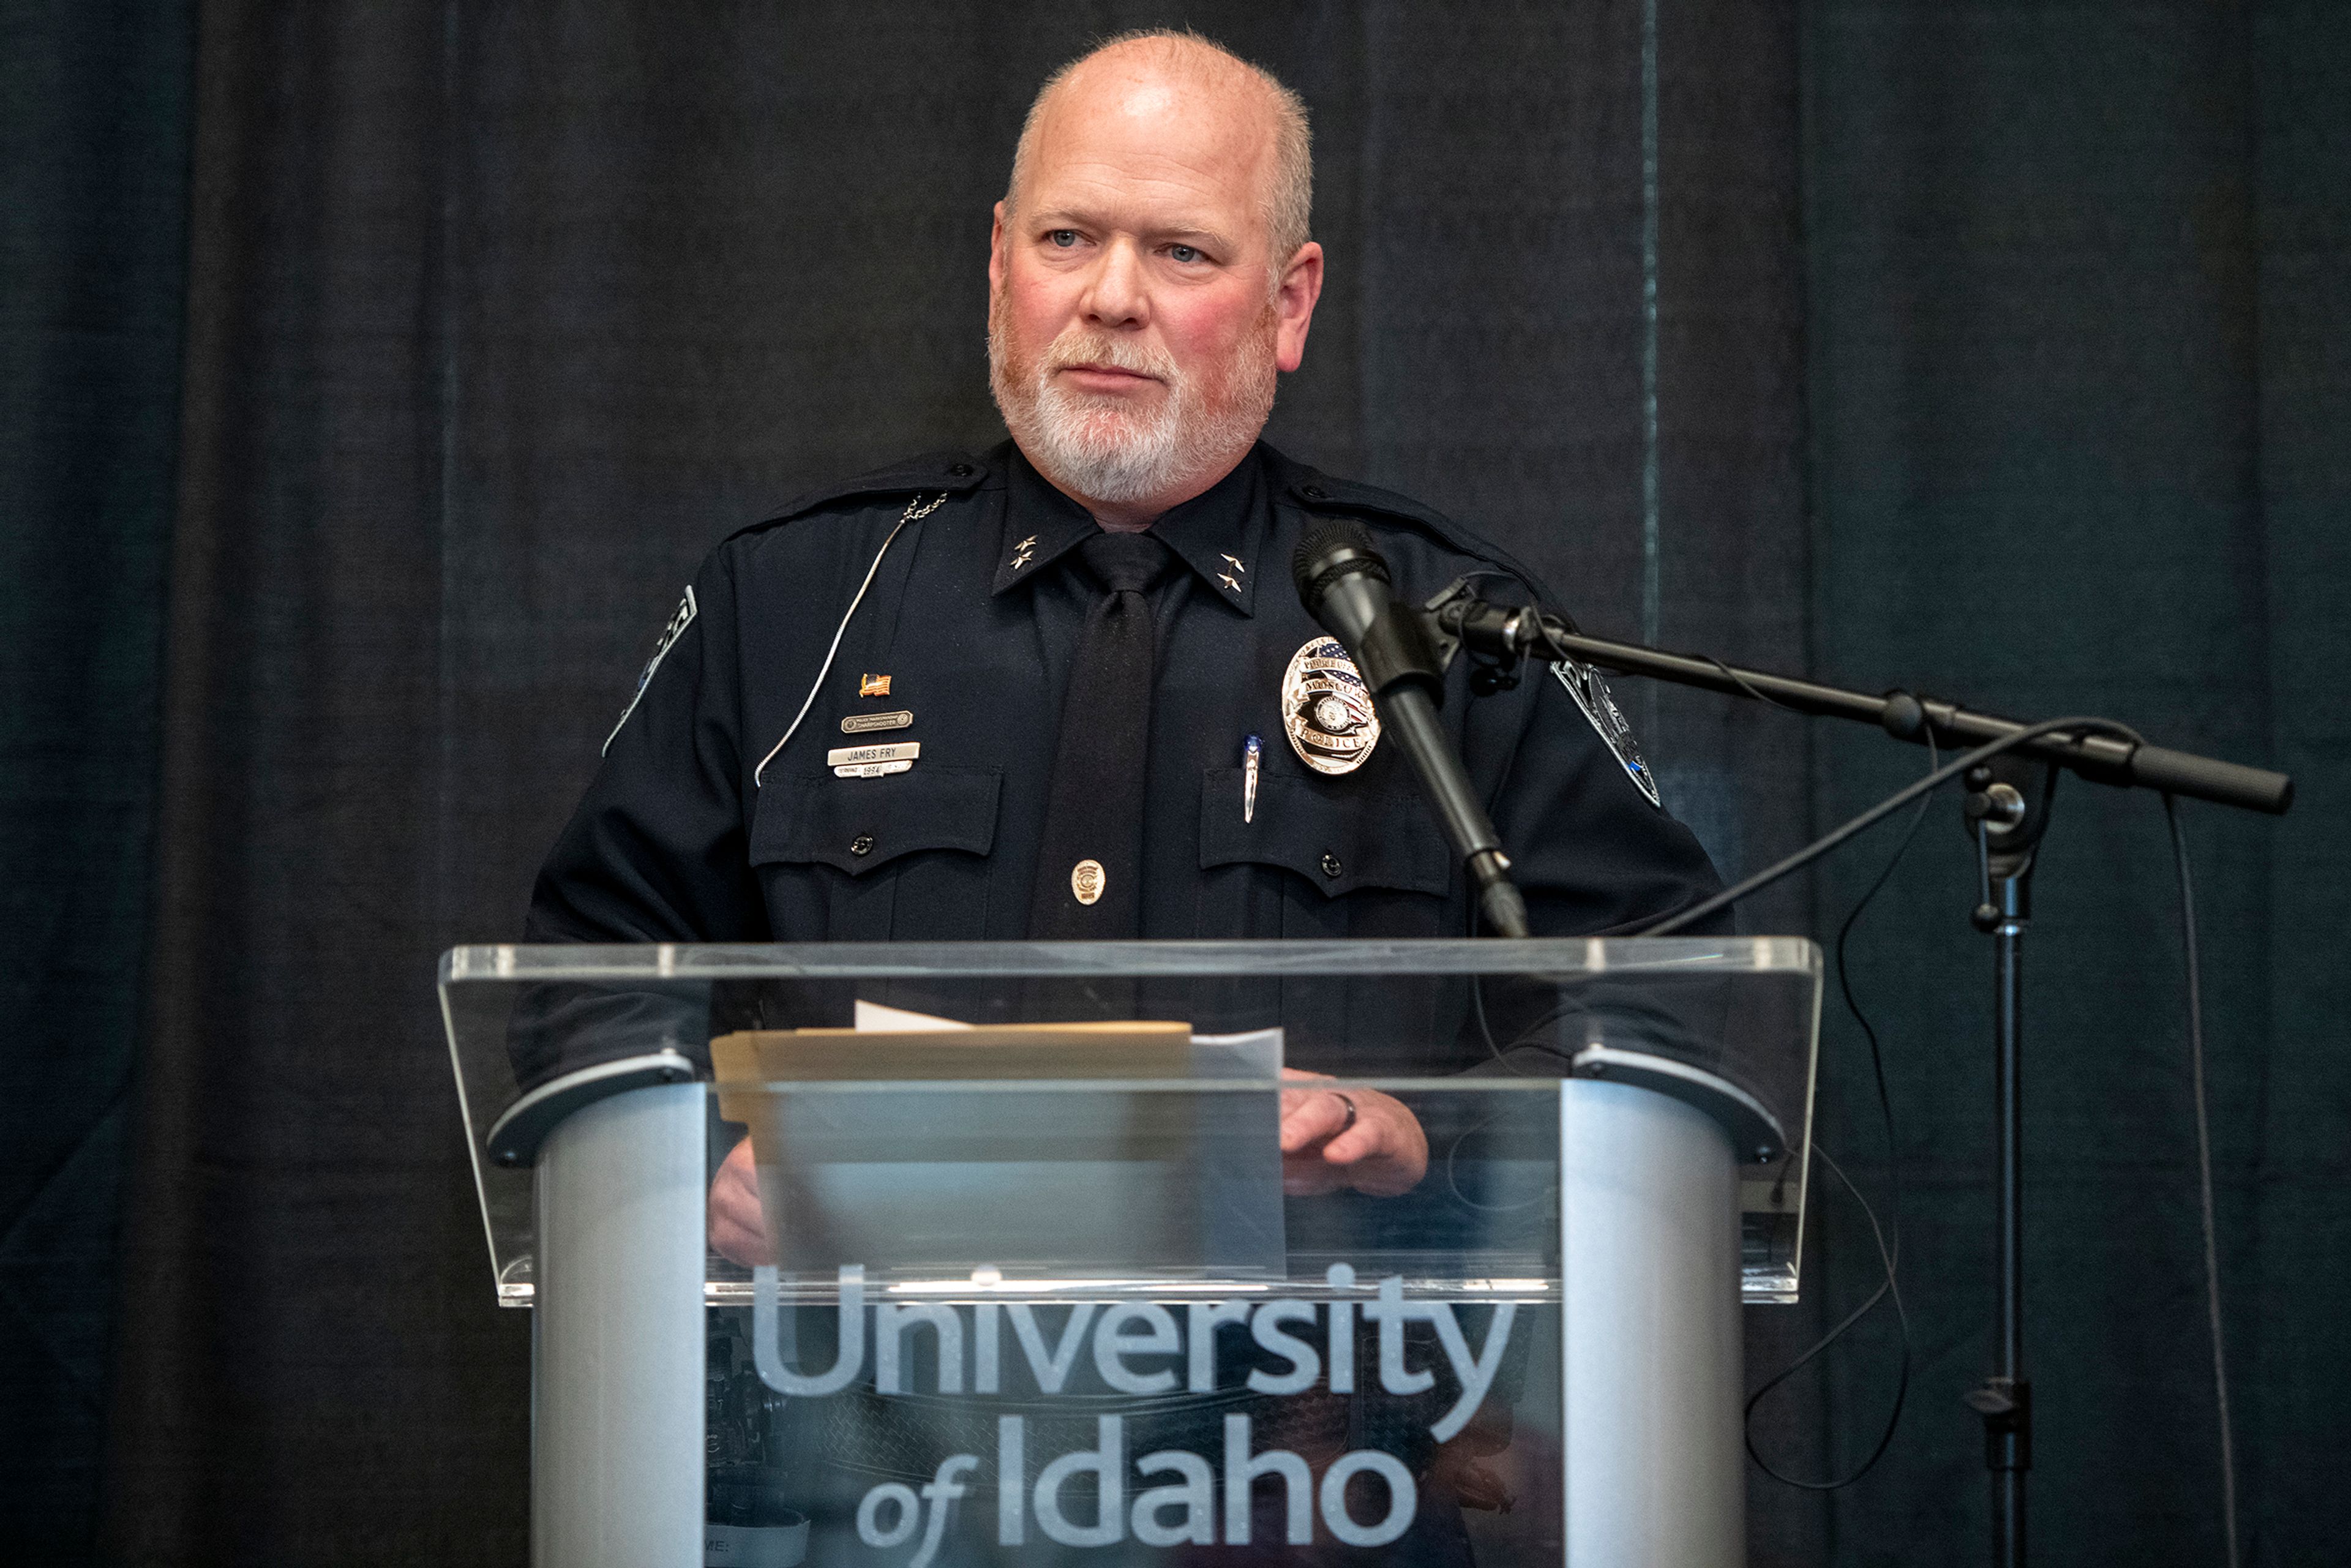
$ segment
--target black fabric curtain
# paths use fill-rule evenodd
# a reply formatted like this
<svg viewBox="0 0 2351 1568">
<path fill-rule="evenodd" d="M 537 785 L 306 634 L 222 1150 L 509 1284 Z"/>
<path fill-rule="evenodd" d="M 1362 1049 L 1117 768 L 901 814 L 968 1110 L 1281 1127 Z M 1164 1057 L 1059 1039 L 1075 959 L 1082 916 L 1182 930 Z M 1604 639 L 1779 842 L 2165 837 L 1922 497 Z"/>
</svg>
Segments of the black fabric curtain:
<svg viewBox="0 0 2351 1568">
<path fill-rule="evenodd" d="M 2304 803 L 2283 825 L 2196 811 L 2244 1530 L 2256 1563 L 2312 1561 L 2345 1533 L 2344 1351 L 2330 1335 L 2351 1081 L 2340 1060 L 2343 719 L 2315 689 L 2341 646 L 2351 348 L 2331 311 L 2351 267 L 2351 41 L 2335 7 L 1609 0 L 1544 5 L 536 5 L 216 3 L 32 10 L 10 57 L 11 180 L 40 197 L 6 252 L 8 559 L 25 564 L 5 725 L 9 933 L 25 1087 L 0 1163 L 11 1432 L 0 1519 L 52 1561 L 519 1563 L 526 1558 L 528 1321 L 494 1308 L 431 980 L 442 947 L 515 932 L 529 879 L 693 564 L 716 539 L 800 488 L 922 449 L 999 439 L 983 373 L 987 217 L 1036 82 L 1102 31 L 1186 21 L 1275 68 L 1310 100 L 1331 285 L 1270 436 L 1298 457 L 1429 498 L 1532 561 L 1586 626 L 1865 685 L 1905 684 L 2016 712 L 2112 711 L 2175 743 L 2295 770 Z M 2030 977 L 2037 1531 L 2052 1562 L 2215 1561 L 2219 1498 L 2168 869 L 2153 803 L 2068 784 L 2043 875 Z M 1913 1405 L 1882 1467 L 1832 1500 L 1750 1479 L 1754 1562 L 1975 1562 L 1985 1515 L 1978 1428 L 1957 1397 L 1986 1370 L 1990 1318 L 1989 956 L 1966 925 L 1973 870 L 1946 800 L 1855 943 L 1855 982 L 1886 1037 L 1908 1199 L 1902 1271 L 1916 1325 Z M 1896 784 L 1923 756 L 1751 706 L 1625 685 L 1671 800 L 1728 869 L 1758 866 Z M 1759 1413 L 1758 1438 L 1781 1466 L 1815 1476 L 1865 1454 L 1891 1388 L 1891 1328 L 1876 1319 Z M 1865 1224 L 1823 1183 L 1803 1308 L 1748 1314 L 1757 1380 L 1875 1282 Z M 1821 1139 L 1881 1205 L 1888 1174 L 1858 1035 L 1834 1017 L 1823 1047 Z M 1747 927 L 1832 935 L 1890 836 L 1750 909 Z M 135 1056 L 141 1079 L 127 1166 L 119 1090 Z"/>
<path fill-rule="evenodd" d="M 184 270 L 192 5 L 31 0 L 0 9 L 0 990 L 6 1082 L 0 1093 L 0 1552 L 16 1562 L 79 1562 L 89 1549 L 105 1419 L 129 1092 L 138 1046 L 154 832 L 164 576 L 172 536 Z"/>
<path fill-rule="evenodd" d="M 1808 7 L 1803 34 L 1813 657 L 1830 677 L 1966 694 L 2001 712 L 2115 714 L 2174 744 L 2290 770 L 2302 795 L 2283 822 L 2184 807 L 2199 883 L 2216 1176 L 2246 1562 L 2318 1563 L 2342 1554 L 2351 1338 L 2335 1331 L 2351 1208 L 2346 931 L 2346 706 L 2327 692 L 2350 650 L 2351 414 L 2351 8 L 2322 4 L 1968 5 L 1831 3 Z M 2069 780 L 2060 787 L 2026 956 L 2027 1340 L 2038 1414 L 2032 1485 L 2036 1548 L 2049 1563 L 2223 1562 L 2175 893 L 2158 804 Z M 1973 858 L 1949 803 L 1930 816 L 1877 924 L 1855 938 L 1856 981 L 1885 1030 L 1908 1194 L 1903 1263 L 1918 1350 L 1916 1403 L 1884 1470 L 1836 1500 L 1830 1538 L 1837 1562 L 1980 1562 L 1986 1509 L 1978 1431 L 1955 1399 L 1991 1366 L 1991 956 L 1968 926 Z M 1823 1138 L 1883 1182 L 1882 1144 L 1850 1030 L 1824 1049 Z M 1856 1460 L 1885 1401 L 1883 1332 L 1830 1374 L 1832 1446 Z M 1920 760 L 1865 745 L 1835 753 L 1818 783 L 1824 821 L 1861 808 Z M 1876 1266 L 1864 1235 L 1831 1221 L 1829 1293 L 1855 1301 Z M 1875 867 L 1864 852 L 1823 875 L 1814 929 L 1827 934 Z"/>
</svg>

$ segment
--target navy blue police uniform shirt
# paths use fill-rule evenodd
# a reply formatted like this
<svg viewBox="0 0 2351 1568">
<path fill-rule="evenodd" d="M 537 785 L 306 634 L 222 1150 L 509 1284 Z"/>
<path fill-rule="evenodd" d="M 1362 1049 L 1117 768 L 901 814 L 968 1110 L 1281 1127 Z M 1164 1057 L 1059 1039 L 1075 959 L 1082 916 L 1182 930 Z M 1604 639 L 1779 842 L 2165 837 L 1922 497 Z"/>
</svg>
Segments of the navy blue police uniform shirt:
<svg viewBox="0 0 2351 1568">
<path fill-rule="evenodd" d="M 984 455 L 922 458 L 814 495 L 724 541 L 705 560 L 535 888 L 526 933 L 537 942 L 1005 941 L 1024 938 L 1033 877 L 1068 878 L 1071 867 L 1038 865 L 1069 667 L 1095 591 L 1075 554 L 1098 526 L 1007 444 Z M 1334 777 L 1308 768 L 1285 737 L 1280 687 L 1293 654 L 1323 633 L 1298 601 L 1289 566 L 1301 535 L 1321 518 L 1351 517 L 1367 526 L 1401 596 L 1418 602 L 1469 571 L 1489 597 L 1550 601 L 1525 568 L 1439 514 L 1397 495 L 1322 476 L 1261 444 L 1226 478 L 1152 527 L 1182 563 L 1154 589 L 1158 644 L 1145 792 L 1141 935 L 1145 939 L 1428 938 L 1468 934 L 1473 912 L 1466 880 L 1400 749 L 1384 737 L 1357 770 Z M 1562 685 L 1537 667 L 1510 692 L 1472 699 L 1457 659 L 1441 715 L 1509 852 L 1538 936 L 1632 932 L 1719 890 L 1715 871 L 1691 832 L 1652 801 Z M 862 741 L 920 743 L 913 768 L 883 778 L 836 778 L 827 752 Z M 867 572 L 872 579 L 796 733 L 778 750 Z M 1292 1038 L 1293 1063 L 1365 1070 L 1356 1059 Z M 904 728 L 845 734 L 842 720 L 882 711 L 913 714 Z M 1261 738 L 1259 792 L 1244 820 L 1244 746 Z M 1484 1051 L 1423 1052 L 1418 1070 L 1469 1068 Z M 1382 1004 L 1375 987 L 1349 986 L 1343 1012 L 1363 1016 Z M 860 695 L 867 675 L 888 676 L 887 696 Z"/>
</svg>

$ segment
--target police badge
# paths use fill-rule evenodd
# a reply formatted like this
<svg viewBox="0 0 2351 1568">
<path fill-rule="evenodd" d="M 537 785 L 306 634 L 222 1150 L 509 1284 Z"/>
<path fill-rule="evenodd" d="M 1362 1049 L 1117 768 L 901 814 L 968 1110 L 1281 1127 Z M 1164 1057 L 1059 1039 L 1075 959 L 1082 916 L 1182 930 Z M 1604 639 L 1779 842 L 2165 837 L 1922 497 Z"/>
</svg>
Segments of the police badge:
<svg viewBox="0 0 2351 1568">
<path fill-rule="evenodd" d="M 1638 751 L 1628 725 L 1597 670 L 1569 659 L 1560 657 L 1552 665 L 1552 673 L 1583 713 L 1614 756 L 1652 806 L 1661 808 L 1660 797 L 1654 778 Z"/>
<path fill-rule="evenodd" d="M 1347 774 L 1364 765 L 1380 737 L 1381 727 L 1368 689 L 1343 645 L 1333 638 L 1321 637 L 1310 640 L 1290 658 L 1283 678 L 1280 697 L 1284 729 L 1297 756 L 1311 769 L 1328 775 Z"/>
</svg>

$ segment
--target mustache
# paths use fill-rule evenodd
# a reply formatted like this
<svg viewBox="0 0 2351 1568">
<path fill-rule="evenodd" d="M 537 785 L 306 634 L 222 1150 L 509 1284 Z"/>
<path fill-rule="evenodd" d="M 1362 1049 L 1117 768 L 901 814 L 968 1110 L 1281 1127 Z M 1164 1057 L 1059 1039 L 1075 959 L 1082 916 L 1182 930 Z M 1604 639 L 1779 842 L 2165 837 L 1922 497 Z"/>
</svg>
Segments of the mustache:
<svg viewBox="0 0 2351 1568">
<path fill-rule="evenodd" d="M 1101 366 L 1148 376 L 1173 384 L 1178 378 L 1177 369 L 1169 357 L 1131 341 L 1124 341 L 1105 334 L 1080 329 L 1063 332 L 1045 351 L 1037 370 L 1042 375 L 1079 366 Z"/>
</svg>

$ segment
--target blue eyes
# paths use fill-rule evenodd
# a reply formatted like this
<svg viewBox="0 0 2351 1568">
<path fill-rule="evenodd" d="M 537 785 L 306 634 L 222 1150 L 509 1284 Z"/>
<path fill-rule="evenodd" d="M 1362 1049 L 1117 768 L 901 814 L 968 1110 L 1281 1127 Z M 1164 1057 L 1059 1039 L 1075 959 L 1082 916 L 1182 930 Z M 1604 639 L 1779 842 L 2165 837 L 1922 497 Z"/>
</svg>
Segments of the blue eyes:
<svg viewBox="0 0 2351 1568">
<path fill-rule="evenodd" d="M 1184 244 L 1176 244 L 1167 247 L 1166 255 L 1178 265 L 1187 267 L 1206 261 L 1205 254 L 1197 247 Z M 1049 245 L 1054 248 L 1065 251 L 1078 247 L 1083 237 L 1078 231 L 1063 228 L 1048 231 L 1044 237 Z"/>
</svg>

